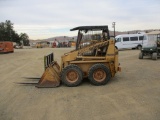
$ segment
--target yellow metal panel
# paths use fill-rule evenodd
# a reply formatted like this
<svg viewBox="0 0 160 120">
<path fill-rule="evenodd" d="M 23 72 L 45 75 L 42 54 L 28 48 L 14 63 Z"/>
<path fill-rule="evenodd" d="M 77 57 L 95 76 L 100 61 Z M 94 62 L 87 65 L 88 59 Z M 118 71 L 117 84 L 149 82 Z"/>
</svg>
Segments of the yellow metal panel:
<svg viewBox="0 0 160 120">
<path fill-rule="evenodd" d="M 77 63 L 75 64 L 84 63 L 82 64 L 89 63 L 106 63 L 108 61 L 104 60 L 93 60 L 89 61 L 72 61 L 69 63 L 73 64 Z"/>
<path fill-rule="evenodd" d="M 103 57 L 91 56 L 87 57 L 89 56 L 85 57 L 87 56 L 77 56 L 77 58 L 88 59 L 105 59 L 107 57 Z"/>
<path fill-rule="evenodd" d="M 67 53 L 64 55 L 62 57 L 63 62 L 66 61 L 70 61 L 75 60 L 78 54 L 78 51 L 73 51 L 75 52 Z"/>
</svg>

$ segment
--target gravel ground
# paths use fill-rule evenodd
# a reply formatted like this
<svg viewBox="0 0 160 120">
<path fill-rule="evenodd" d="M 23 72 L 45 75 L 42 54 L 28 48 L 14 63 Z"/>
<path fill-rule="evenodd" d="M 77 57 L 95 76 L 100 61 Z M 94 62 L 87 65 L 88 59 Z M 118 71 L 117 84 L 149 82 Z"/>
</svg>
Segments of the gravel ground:
<svg viewBox="0 0 160 120">
<path fill-rule="evenodd" d="M 34 77 L 36 78 L 41 76 L 44 70 L 43 60 L 43 56 L 49 53 L 54 51 L 55 55 L 55 59 L 60 63 L 60 57 L 63 53 L 71 50 L 71 48 L 54 49 L 48 48 L 41 49 L 16 49 L 14 53 L 6 54 L 0 54 L 0 120 L 160 120 L 160 59 L 154 61 L 148 58 L 141 60 L 138 59 L 139 50 L 127 50 L 119 52 L 119 59 L 122 68 L 122 72 L 116 74 L 107 85 L 101 86 L 93 86 L 86 79 L 80 86 L 71 88 L 63 85 L 57 88 L 47 88 L 39 89 L 30 84 L 26 85 L 16 84 L 20 82 L 33 83 L 38 83 L 37 79 L 27 79 Z"/>
</svg>

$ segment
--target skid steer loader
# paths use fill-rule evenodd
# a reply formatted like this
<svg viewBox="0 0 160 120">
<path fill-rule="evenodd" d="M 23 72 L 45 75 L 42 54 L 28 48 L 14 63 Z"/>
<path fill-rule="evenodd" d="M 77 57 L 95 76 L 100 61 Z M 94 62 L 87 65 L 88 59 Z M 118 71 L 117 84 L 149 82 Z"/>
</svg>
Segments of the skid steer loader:
<svg viewBox="0 0 160 120">
<path fill-rule="evenodd" d="M 111 40 L 109 33 L 108 26 L 82 26 L 71 29 L 71 31 L 78 30 L 78 33 L 75 50 L 69 52 L 64 54 L 61 58 L 61 62 L 60 66 L 54 59 L 54 55 L 53 53 L 46 56 L 45 55 L 44 61 L 45 67 L 45 71 L 42 76 L 36 87 L 40 88 L 41 87 L 55 87 L 59 86 L 61 82 L 67 86 L 72 87 L 77 86 L 82 82 L 83 78 L 88 77 L 89 80 L 92 84 L 97 85 L 104 85 L 112 78 L 110 77 L 114 77 L 116 72 L 121 71 L 121 69 L 120 65 L 118 61 L 118 51 L 115 47 L 115 42 L 112 38 Z M 88 33 L 93 33 L 91 34 L 86 34 Z"/>
</svg>

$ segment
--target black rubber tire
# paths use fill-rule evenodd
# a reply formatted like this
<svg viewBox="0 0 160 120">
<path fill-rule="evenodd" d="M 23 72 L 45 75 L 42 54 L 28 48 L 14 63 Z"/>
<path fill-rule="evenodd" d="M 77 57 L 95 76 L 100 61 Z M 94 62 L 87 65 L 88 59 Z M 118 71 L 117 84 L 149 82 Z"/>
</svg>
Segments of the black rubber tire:
<svg viewBox="0 0 160 120">
<path fill-rule="evenodd" d="M 157 53 L 152 53 L 152 58 L 153 60 L 157 60 Z"/>
<path fill-rule="evenodd" d="M 88 78 L 92 84 L 97 85 L 98 86 L 107 84 L 107 83 L 110 79 L 111 78 L 111 74 L 109 68 L 103 64 L 97 63 L 99 64 L 94 64 L 90 69 L 88 74 Z M 95 75 L 97 78 L 96 74 L 97 76 L 99 74 L 101 74 L 97 77 L 101 77 L 97 79 L 99 80 L 96 80 Z M 101 76 L 104 76 L 102 79 Z M 96 72 L 98 73 L 95 73 Z"/>
<path fill-rule="evenodd" d="M 143 53 L 141 51 L 139 54 L 139 59 L 143 59 Z"/>
<path fill-rule="evenodd" d="M 61 75 L 61 79 L 62 83 L 69 87 L 73 87 L 77 86 L 82 82 L 83 78 L 83 73 L 81 69 L 76 65 L 72 64 L 71 64 L 67 66 L 62 70 Z M 76 80 L 72 81 L 71 79 L 75 79 L 70 76 L 73 75 L 71 76 L 75 75 L 74 78 L 76 75 Z M 70 74 L 68 73 L 70 72 Z M 69 77 L 68 75 L 69 74 Z"/>
<path fill-rule="evenodd" d="M 140 46 L 139 44 L 137 47 L 138 50 L 141 50 L 142 48 L 141 44 Z"/>
</svg>

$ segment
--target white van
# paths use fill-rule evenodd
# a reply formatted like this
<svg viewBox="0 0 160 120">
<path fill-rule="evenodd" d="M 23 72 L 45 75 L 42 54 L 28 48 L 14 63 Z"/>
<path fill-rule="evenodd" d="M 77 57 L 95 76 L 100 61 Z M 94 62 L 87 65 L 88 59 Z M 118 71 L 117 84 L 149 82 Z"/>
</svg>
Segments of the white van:
<svg viewBox="0 0 160 120">
<path fill-rule="evenodd" d="M 142 48 L 142 44 L 144 41 L 143 42 L 144 34 L 121 34 L 123 35 L 119 35 L 115 37 L 116 42 L 115 45 L 117 49 L 134 49 L 132 48 L 141 49 Z"/>
</svg>

